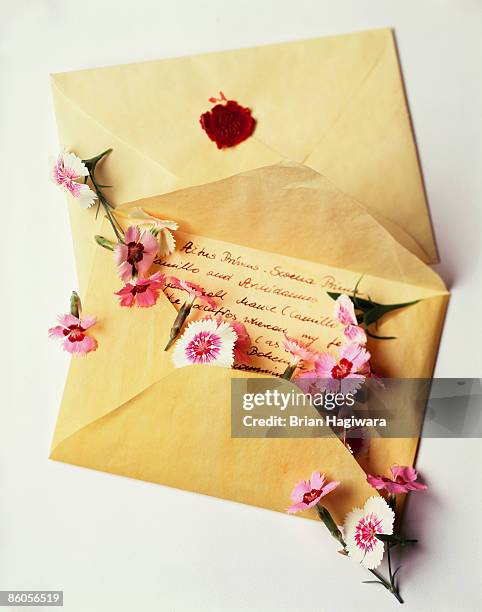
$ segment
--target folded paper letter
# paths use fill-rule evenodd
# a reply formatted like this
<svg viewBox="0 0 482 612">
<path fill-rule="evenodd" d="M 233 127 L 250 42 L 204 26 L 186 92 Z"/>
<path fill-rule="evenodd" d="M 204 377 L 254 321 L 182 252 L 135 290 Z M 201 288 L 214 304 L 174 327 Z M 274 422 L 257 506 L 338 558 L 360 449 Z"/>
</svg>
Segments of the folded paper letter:
<svg viewBox="0 0 482 612">
<path fill-rule="evenodd" d="M 272 356 L 284 355 L 276 346 L 284 331 L 313 338 L 317 349 L 324 351 L 334 332 L 325 322 L 334 305 L 325 293 L 330 283 L 349 288 L 364 274 L 363 287 L 377 301 L 386 303 L 420 299 L 419 303 L 383 320 L 379 333 L 398 336 L 395 341 L 370 341 L 369 348 L 384 377 L 422 378 L 432 374 L 448 296 L 442 281 L 363 207 L 309 167 L 293 163 L 282 163 L 246 172 L 212 183 L 147 198 L 119 207 L 121 211 L 138 205 L 180 223 L 177 252 L 166 261 L 166 271 L 213 289 L 225 311 L 246 322 L 251 338 L 261 352 L 255 363 L 271 363 L 278 373 L 280 365 Z M 100 347 L 85 358 L 72 360 L 51 453 L 53 459 L 280 511 L 289 506 L 289 495 L 294 483 L 318 470 L 343 483 L 325 501 L 339 522 L 347 511 L 375 493 L 367 483 L 364 471 L 340 440 L 333 436 L 320 439 L 243 439 L 231 437 L 230 418 L 231 379 L 238 378 L 257 379 L 262 373 L 203 366 L 175 369 L 163 348 L 176 313 L 175 295 L 162 294 L 155 307 L 122 309 L 113 293 L 120 287 L 111 252 L 96 247 L 84 299 L 84 312 L 97 315 L 100 324 L 94 329 Z M 375 473 L 386 472 L 393 463 L 409 465 L 414 461 L 418 440 L 373 438 L 364 467 Z M 104 221 L 101 231 L 108 236 L 109 227 Z M 199 318 L 207 314 L 199 310 L 193 316 Z"/>
</svg>

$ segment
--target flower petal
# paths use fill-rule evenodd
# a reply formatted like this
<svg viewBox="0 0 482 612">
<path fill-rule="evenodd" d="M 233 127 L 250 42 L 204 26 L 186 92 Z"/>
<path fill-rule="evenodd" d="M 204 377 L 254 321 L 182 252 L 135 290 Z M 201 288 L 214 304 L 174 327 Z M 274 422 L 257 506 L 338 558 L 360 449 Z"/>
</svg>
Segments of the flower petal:
<svg viewBox="0 0 482 612">
<path fill-rule="evenodd" d="M 158 235 L 158 250 L 159 256 L 164 257 L 169 255 L 175 251 L 175 239 L 172 233 L 166 228 L 161 229 Z"/>
<path fill-rule="evenodd" d="M 329 379 L 332 375 L 331 373 L 333 368 L 337 363 L 335 358 L 328 352 L 324 352 L 319 355 L 315 364 L 315 368 L 317 376 L 324 379 Z"/>
<path fill-rule="evenodd" d="M 129 226 L 125 233 L 125 240 L 126 244 L 133 242 L 137 243 L 139 241 L 140 235 L 140 231 L 138 227 L 134 225 L 130 226 Z"/>
<path fill-rule="evenodd" d="M 59 325 L 49 328 L 48 333 L 49 337 L 57 337 L 64 338 L 64 333 L 65 327 Z"/>
<path fill-rule="evenodd" d="M 79 187 L 77 196 L 79 205 L 81 208 L 86 209 L 93 205 L 97 197 L 96 193 L 86 184 L 80 184 Z"/>
<path fill-rule="evenodd" d="M 66 327 L 68 327 L 72 325 L 78 325 L 80 324 L 80 320 L 76 317 L 70 313 L 68 314 L 59 315 L 57 318 L 60 323 Z"/>
<path fill-rule="evenodd" d="M 351 299 L 347 295 L 343 294 L 336 299 L 334 308 L 333 317 L 343 325 L 357 325 L 357 320 L 355 314 L 354 305 Z"/>
</svg>

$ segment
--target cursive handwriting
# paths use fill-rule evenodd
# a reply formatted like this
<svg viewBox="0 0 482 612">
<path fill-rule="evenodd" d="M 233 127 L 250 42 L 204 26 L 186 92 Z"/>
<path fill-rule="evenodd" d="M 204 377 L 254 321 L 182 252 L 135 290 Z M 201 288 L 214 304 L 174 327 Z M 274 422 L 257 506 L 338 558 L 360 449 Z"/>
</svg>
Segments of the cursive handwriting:
<svg viewBox="0 0 482 612">
<path fill-rule="evenodd" d="M 191 241 L 189 241 L 182 246 L 179 251 L 183 252 L 200 257 L 203 257 L 210 260 L 216 259 L 216 254 L 204 250 L 204 248 L 196 245 Z"/>
<path fill-rule="evenodd" d="M 273 276 L 284 278 L 288 278 L 296 281 L 311 285 L 315 284 L 314 279 L 309 277 L 303 277 L 302 275 L 285 271 L 278 265 L 276 265 L 270 270 L 269 274 Z"/>
<path fill-rule="evenodd" d="M 307 301 L 314 303 L 318 301 L 315 297 L 310 296 L 284 289 L 276 285 L 269 285 L 253 281 L 252 277 L 248 277 L 238 282 L 239 287 L 247 289 L 251 289 L 262 292 L 298 300 Z"/>
<path fill-rule="evenodd" d="M 244 305 L 244 306 L 258 310 L 274 313 L 277 312 L 277 305 L 269 305 L 257 303 L 256 301 L 249 301 L 248 297 L 244 296 L 243 298 L 236 300 L 236 304 Z"/>
<path fill-rule="evenodd" d="M 259 266 L 255 264 L 251 264 L 245 261 L 239 256 L 235 256 L 229 251 L 224 251 L 221 260 L 221 262 L 229 263 L 231 265 L 243 267 L 251 269 L 257 271 L 259 268 Z"/>
</svg>

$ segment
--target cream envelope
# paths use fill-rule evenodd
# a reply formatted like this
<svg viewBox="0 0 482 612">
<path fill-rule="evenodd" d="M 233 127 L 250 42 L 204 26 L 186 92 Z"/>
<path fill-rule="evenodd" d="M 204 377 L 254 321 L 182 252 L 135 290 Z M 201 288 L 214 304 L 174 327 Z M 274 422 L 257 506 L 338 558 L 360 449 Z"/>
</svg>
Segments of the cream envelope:
<svg viewBox="0 0 482 612">
<path fill-rule="evenodd" d="M 359 202 L 400 242 L 425 262 L 436 262 L 437 256 L 392 30 L 383 29 L 338 36 L 137 64 L 58 74 L 51 76 L 61 144 L 86 159 L 112 146 L 114 151 L 104 165 L 103 181 L 115 187 L 108 192 L 115 204 L 221 179 L 236 173 L 286 160 L 300 162 L 318 171 Z M 199 126 L 199 116 L 211 107 L 208 99 L 220 90 L 229 98 L 251 108 L 257 123 L 253 136 L 234 148 L 220 151 Z M 73 205 L 71 210 L 75 249 L 81 289 L 85 288 L 92 263 L 93 251 L 90 237 L 93 233 L 94 213 L 87 215 Z"/>
<path fill-rule="evenodd" d="M 176 310 L 163 294 L 154 308 L 120 308 L 113 293 L 120 288 L 111 252 L 97 247 L 83 310 L 98 317 L 99 323 L 94 329 L 100 347 L 85 358 L 72 360 L 51 452 L 53 459 L 276 510 L 285 511 L 293 484 L 318 469 L 330 477 L 343 483 L 325 502 L 339 522 L 352 506 L 362 504 L 374 491 L 366 484 L 365 472 L 346 448 L 335 436 L 319 439 L 232 439 L 229 419 L 232 378 L 259 378 L 260 374 L 198 365 L 174 370 L 170 354 L 163 351 Z M 320 269 L 334 274 L 344 283 L 354 283 L 361 273 L 373 298 L 382 303 L 421 298 L 420 303 L 385 318 L 380 327 L 381 334 L 397 335 L 397 341 L 369 341 L 369 349 L 386 376 L 405 378 L 431 377 L 448 297 L 442 281 L 433 271 L 399 243 L 367 211 L 310 168 L 294 164 L 283 164 L 258 169 L 216 182 L 134 202 L 127 209 L 141 205 L 163 217 L 176 219 L 187 235 L 223 249 L 236 249 L 244 256 L 293 267 L 314 277 Z M 375 473 L 383 473 L 394 463 L 409 465 L 414 461 L 418 439 L 374 439 L 363 467 Z M 333 305 L 322 287 L 316 285 L 320 299 L 330 313 Z M 101 230 L 107 235 L 110 227 L 105 222 Z M 205 275 L 203 286 L 214 276 Z"/>
</svg>

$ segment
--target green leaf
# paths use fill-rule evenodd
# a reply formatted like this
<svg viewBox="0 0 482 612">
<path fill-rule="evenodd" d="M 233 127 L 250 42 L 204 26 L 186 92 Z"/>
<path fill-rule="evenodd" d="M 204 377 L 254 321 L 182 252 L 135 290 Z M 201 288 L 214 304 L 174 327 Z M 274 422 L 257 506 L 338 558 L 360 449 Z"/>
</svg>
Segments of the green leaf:
<svg viewBox="0 0 482 612">
<path fill-rule="evenodd" d="M 356 296 L 356 306 L 358 310 L 366 311 L 372 308 L 376 303 L 370 300 L 367 300 Z M 342 294 L 338 292 L 327 292 L 328 296 L 335 301 Z M 353 296 L 349 296 L 351 300 Z"/>
<path fill-rule="evenodd" d="M 113 148 L 109 148 L 98 155 L 88 159 L 84 160 L 82 160 L 85 165 L 89 171 L 94 172 L 95 168 L 99 161 L 112 152 Z"/>
<path fill-rule="evenodd" d="M 390 534 L 375 534 L 377 538 L 381 541 L 386 543 L 391 546 L 402 545 L 402 546 L 409 543 L 417 543 L 419 540 L 411 539 L 406 539 L 400 536 L 394 534 L 388 535 Z"/>
<path fill-rule="evenodd" d="M 357 294 L 358 287 L 362 277 L 357 282 L 352 296 L 349 296 L 354 305 L 355 309 L 360 312 L 356 316 L 358 325 L 362 325 L 369 337 L 380 340 L 391 340 L 397 338 L 393 336 L 379 336 L 369 331 L 369 326 L 375 324 L 386 314 L 417 303 L 421 300 L 416 300 L 404 303 L 388 304 L 382 304 L 375 302 L 369 297 L 366 299 L 359 298 Z M 338 292 L 327 292 L 328 296 L 335 301 L 342 294 Z"/>
<path fill-rule="evenodd" d="M 392 577 L 392 583 L 397 573 L 401 568 L 402 567 L 401 565 L 393 572 Z"/>
<path fill-rule="evenodd" d="M 364 320 L 367 325 L 374 323 L 387 313 L 418 303 L 421 300 L 415 300 L 410 302 L 394 304 L 386 305 L 380 304 L 373 302 L 372 308 L 368 310 L 365 314 Z"/>
<path fill-rule="evenodd" d="M 382 336 L 376 335 L 372 333 L 366 328 L 365 329 L 366 335 L 374 339 L 385 340 L 389 340 L 396 339 L 396 337 L 394 336 Z"/>
</svg>

